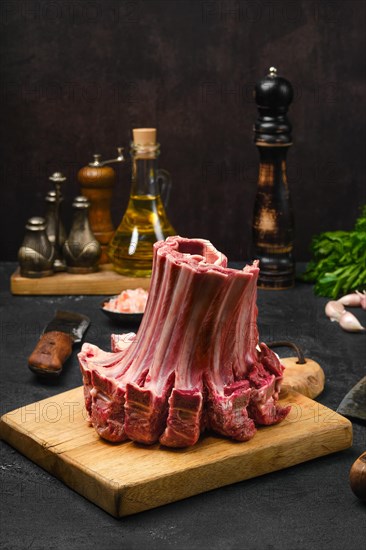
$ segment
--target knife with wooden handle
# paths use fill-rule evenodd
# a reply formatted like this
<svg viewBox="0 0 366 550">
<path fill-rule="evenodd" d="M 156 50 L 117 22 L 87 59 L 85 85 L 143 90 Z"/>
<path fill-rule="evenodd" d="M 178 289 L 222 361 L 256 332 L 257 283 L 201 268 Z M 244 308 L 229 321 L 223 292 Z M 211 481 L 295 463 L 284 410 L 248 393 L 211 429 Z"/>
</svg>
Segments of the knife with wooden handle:
<svg viewBox="0 0 366 550">
<path fill-rule="evenodd" d="M 89 318 L 84 315 L 67 311 L 57 311 L 55 316 L 52 320 L 45 328 L 35 348 L 28 359 L 28 366 L 36 375 L 58 376 L 62 371 L 63 365 L 71 354 L 73 343 L 80 342 L 90 323 Z"/>
</svg>

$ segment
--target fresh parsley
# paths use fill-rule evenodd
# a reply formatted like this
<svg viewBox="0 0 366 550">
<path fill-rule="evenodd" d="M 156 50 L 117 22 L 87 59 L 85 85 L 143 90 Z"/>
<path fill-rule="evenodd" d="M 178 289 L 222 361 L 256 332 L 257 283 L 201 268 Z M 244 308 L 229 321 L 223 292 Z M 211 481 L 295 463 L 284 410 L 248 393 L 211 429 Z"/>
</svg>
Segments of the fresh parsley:
<svg viewBox="0 0 366 550">
<path fill-rule="evenodd" d="M 302 281 L 315 283 L 314 290 L 316 294 L 336 299 L 340 296 L 355 290 L 362 290 L 366 288 L 366 205 L 363 205 L 361 216 L 357 220 L 353 231 L 339 231 L 325 232 L 315 236 L 312 241 L 311 247 L 313 254 L 313 258 L 308 264 L 305 273 L 301 276 Z"/>
</svg>

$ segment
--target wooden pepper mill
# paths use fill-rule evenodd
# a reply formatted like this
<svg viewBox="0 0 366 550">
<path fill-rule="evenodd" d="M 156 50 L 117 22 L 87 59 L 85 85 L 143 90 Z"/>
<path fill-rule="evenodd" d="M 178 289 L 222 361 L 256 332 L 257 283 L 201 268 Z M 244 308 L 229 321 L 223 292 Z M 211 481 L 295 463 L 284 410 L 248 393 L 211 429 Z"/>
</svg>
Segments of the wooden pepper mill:
<svg viewBox="0 0 366 550">
<path fill-rule="evenodd" d="M 82 195 L 88 198 L 90 202 L 89 217 L 89 222 L 93 233 L 101 245 L 102 251 L 99 264 L 108 263 L 109 260 L 106 252 L 107 246 L 115 231 L 111 217 L 111 200 L 116 178 L 116 174 L 114 169 L 107 164 L 124 161 L 123 148 L 117 148 L 118 154 L 117 158 L 101 162 L 101 155 L 97 154 L 93 155 L 94 161 L 88 165 L 79 170 L 78 175 Z"/>
<path fill-rule="evenodd" d="M 271 66 L 268 75 L 256 84 L 254 93 L 259 115 L 254 127 L 255 137 L 255 142 L 258 148 L 260 159 L 257 196 L 255 203 L 253 223 L 253 257 L 260 260 L 260 273 L 258 281 L 258 287 L 270 289 L 281 289 L 289 288 L 294 285 L 295 269 L 292 253 L 293 249 L 293 217 L 286 171 L 286 157 L 288 149 L 292 144 L 291 125 L 286 114 L 293 97 L 293 89 L 289 81 L 277 75 L 277 70 Z"/>
</svg>

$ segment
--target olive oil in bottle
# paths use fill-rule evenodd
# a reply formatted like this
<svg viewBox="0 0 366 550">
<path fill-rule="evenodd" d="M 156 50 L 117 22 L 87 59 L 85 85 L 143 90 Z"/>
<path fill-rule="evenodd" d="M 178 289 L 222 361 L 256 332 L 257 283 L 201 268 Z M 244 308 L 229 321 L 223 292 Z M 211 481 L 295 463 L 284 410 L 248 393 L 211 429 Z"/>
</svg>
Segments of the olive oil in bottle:
<svg viewBox="0 0 366 550">
<path fill-rule="evenodd" d="M 176 234 L 175 230 L 168 219 L 160 193 L 158 183 L 159 172 L 157 168 L 157 158 L 159 154 L 159 145 L 156 141 L 156 129 L 133 129 L 133 142 L 131 147 L 132 167 L 132 184 L 128 206 L 120 224 L 109 244 L 108 254 L 116 271 L 126 276 L 145 277 L 151 276 L 153 252 L 153 244 L 157 241 Z"/>
</svg>

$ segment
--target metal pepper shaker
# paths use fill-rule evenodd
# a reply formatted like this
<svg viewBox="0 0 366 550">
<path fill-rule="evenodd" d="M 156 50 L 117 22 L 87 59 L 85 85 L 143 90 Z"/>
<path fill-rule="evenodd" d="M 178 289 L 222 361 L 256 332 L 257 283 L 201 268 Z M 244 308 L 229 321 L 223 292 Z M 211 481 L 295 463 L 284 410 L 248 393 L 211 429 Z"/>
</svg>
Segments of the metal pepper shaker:
<svg viewBox="0 0 366 550">
<path fill-rule="evenodd" d="M 47 207 L 45 218 L 46 222 L 46 232 L 49 240 L 51 244 L 55 245 L 56 239 L 56 225 L 57 213 L 56 190 L 50 190 L 47 194 L 45 198 L 46 203 Z M 60 217 L 59 215 L 59 246 L 61 250 L 66 239 L 66 232 L 63 224 Z M 59 199 L 59 206 L 63 201 L 63 197 L 60 192 Z"/>
<path fill-rule="evenodd" d="M 48 179 L 53 182 L 55 186 L 55 209 L 54 207 L 55 231 L 54 243 L 55 252 L 54 271 L 65 271 L 65 264 L 62 257 L 62 245 L 60 241 L 60 214 L 61 192 L 61 185 L 66 181 L 66 177 L 60 172 L 56 172 Z"/>
<path fill-rule="evenodd" d="M 46 234 L 46 222 L 44 218 L 40 217 L 31 217 L 26 224 L 26 233 L 21 247 L 18 252 L 18 258 L 20 266 L 20 272 L 21 276 L 31 278 L 38 278 L 53 275 L 53 265 L 55 257 L 55 251 Z"/>
<path fill-rule="evenodd" d="M 90 202 L 85 196 L 77 196 L 73 202 L 74 216 L 72 226 L 68 237 L 63 247 L 63 253 L 66 263 L 68 272 L 73 273 L 88 273 L 97 271 L 98 267 L 98 263 L 101 253 L 101 245 L 95 237 L 90 227 L 88 216 L 88 211 L 90 206 Z"/>
</svg>

